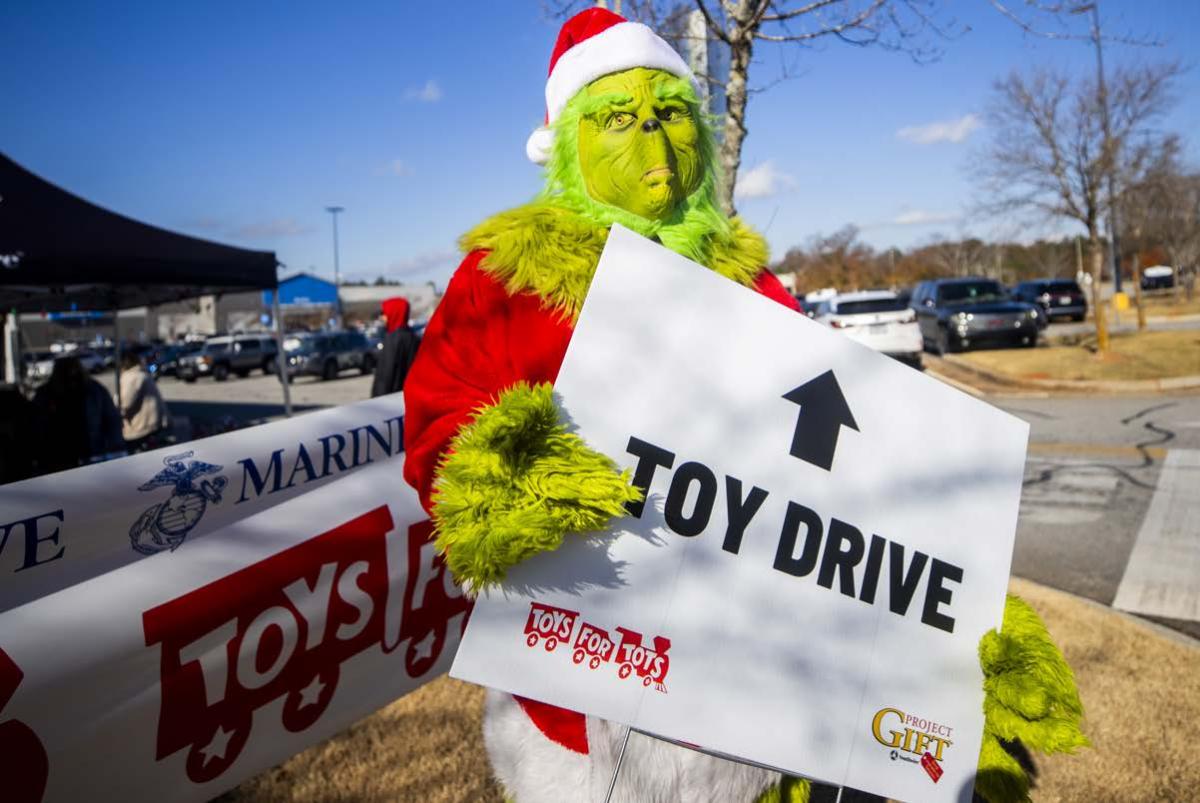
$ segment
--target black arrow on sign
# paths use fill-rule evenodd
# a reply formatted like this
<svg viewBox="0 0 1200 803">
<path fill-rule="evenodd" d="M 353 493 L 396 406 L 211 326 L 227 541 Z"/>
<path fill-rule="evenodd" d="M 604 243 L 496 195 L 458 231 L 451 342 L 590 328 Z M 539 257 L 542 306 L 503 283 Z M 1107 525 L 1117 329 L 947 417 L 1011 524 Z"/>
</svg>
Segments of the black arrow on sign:
<svg viewBox="0 0 1200 803">
<path fill-rule="evenodd" d="M 783 398 L 800 406 L 799 412 L 790 450 L 791 455 L 827 471 L 831 470 L 841 426 L 846 426 L 858 432 L 858 427 L 832 370 L 830 370 L 784 394 Z"/>
</svg>

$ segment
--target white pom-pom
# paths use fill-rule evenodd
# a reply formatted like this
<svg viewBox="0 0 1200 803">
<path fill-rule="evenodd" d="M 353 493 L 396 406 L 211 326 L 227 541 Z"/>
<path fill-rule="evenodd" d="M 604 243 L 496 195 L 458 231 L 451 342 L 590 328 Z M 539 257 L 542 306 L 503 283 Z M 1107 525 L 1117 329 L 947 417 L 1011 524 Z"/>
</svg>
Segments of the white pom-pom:
<svg viewBox="0 0 1200 803">
<path fill-rule="evenodd" d="M 533 132 L 527 140 L 526 149 L 527 157 L 533 162 L 540 165 L 544 164 L 548 161 L 554 142 L 554 130 L 548 127 L 540 127 Z"/>
</svg>

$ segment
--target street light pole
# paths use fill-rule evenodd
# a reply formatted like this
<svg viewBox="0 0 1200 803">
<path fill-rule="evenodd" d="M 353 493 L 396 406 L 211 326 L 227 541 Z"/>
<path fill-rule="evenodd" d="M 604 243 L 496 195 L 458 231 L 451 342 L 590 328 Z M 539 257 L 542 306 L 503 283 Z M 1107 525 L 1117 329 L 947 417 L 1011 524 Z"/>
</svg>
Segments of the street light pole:
<svg viewBox="0 0 1200 803">
<path fill-rule="evenodd" d="M 345 208 L 338 206 L 330 206 L 325 209 L 330 213 L 332 218 L 334 265 L 335 281 L 335 301 L 337 321 L 340 328 L 343 324 L 342 304 L 340 294 L 340 275 L 339 252 L 337 217 L 339 213 L 343 212 Z"/>
</svg>

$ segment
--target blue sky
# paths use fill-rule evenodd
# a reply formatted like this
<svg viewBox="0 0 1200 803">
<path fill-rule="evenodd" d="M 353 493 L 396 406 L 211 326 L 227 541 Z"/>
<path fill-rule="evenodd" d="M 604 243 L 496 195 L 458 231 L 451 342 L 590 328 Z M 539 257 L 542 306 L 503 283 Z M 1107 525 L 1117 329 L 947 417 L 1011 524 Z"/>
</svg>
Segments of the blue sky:
<svg viewBox="0 0 1200 803">
<path fill-rule="evenodd" d="M 445 282 L 456 263 L 455 238 L 483 217 L 530 198 L 541 184 L 539 170 L 524 159 L 524 139 L 541 120 L 546 62 L 560 23 L 545 17 L 541 1 L 430 3 L 195 2 L 51 3 L 13 0 L 1 11 L 0 150 L 33 171 L 96 203 L 163 227 L 246 247 L 274 250 L 289 272 L 305 270 L 332 277 L 332 241 L 326 205 L 340 205 L 341 265 L 345 277 Z M 968 116 L 981 114 L 992 82 L 1014 68 L 1045 64 L 1090 72 L 1095 55 L 1085 43 L 1035 41 L 1001 18 L 984 0 L 945 0 L 945 7 L 971 32 L 943 44 L 943 57 L 922 67 L 902 54 L 836 44 L 799 51 L 760 44 L 750 83 L 763 86 L 777 77 L 782 54 L 796 76 L 753 97 L 749 111 L 740 212 L 768 235 L 774 257 L 814 235 L 853 223 L 873 245 L 909 247 L 942 236 L 1028 237 L 1035 232 L 1012 221 L 976 220 L 968 214 L 973 197 L 965 168 L 987 133 Z M 1107 47 L 1108 61 L 1188 59 L 1188 46 L 1200 38 L 1200 4 L 1192 0 L 1102 0 L 1106 27 L 1162 39 L 1163 48 Z M 1194 65 L 1177 85 L 1178 104 L 1162 126 L 1186 135 L 1190 160 L 1200 162 L 1200 65 Z M 1052 224 L 1047 232 L 1073 231 L 1068 224 Z"/>
</svg>

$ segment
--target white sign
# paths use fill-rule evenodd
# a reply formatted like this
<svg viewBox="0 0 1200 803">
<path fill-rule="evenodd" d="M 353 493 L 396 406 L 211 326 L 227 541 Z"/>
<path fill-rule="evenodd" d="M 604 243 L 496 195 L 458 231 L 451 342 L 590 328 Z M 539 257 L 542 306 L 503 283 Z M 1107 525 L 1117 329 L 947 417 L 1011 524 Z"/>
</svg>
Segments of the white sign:
<svg viewBox="0 0 1200 803">
<path fill-rule="evenodd" d="M 323 739 L 446 671 L 470 606 L 453 582 L 430 541 L 431 526 L 414 492 L 402 482 L 402 455 L 372 464 L 181 544 L 46 594 L 32 588 L 30 601 L 0 613 L 0 798 L 8 803 L 73 803 L 80 800 L 206 800 Z M 297 431 L 291 422 L 267 425 L 242 436 L 277 442 L 282 431 L 304 443 L 324 432 L 329 420 L 311 416 L 301 420 L 319 427 Z M 89 469 L 99 487 L 125 473 L 122 460 Z M 198 440 L 196 454 L 221 454 L 222 445 Z M 108 532 L 87 533 L 104 541 Z"/>
<path fill-rule="evenodd" d="M 504 586 L 480 597 L 451 675 L 597 716 L 788 772 L 909 801 L 968 801 L 977 764 L 983 721 L 977 642 L 987 630 L 1000 626 L 1019 504 L 1027 424 L 908 368 L 618 227 L 613 228 L 556 384 L 565 416 L 589 444 L 631 469 L 648 491 L 646 503 L 601 538 L 570 537 L 562 548 L 515 567 Z"/>
<path fill-rule="evenodd" d="M 0 612 L 160 552 L 172 552 L 210 532 L 294 498 L 373 463 L 403 453 L 403 395 L 394 394 L 188 443 L 0 487 Z"/>
</svg>

